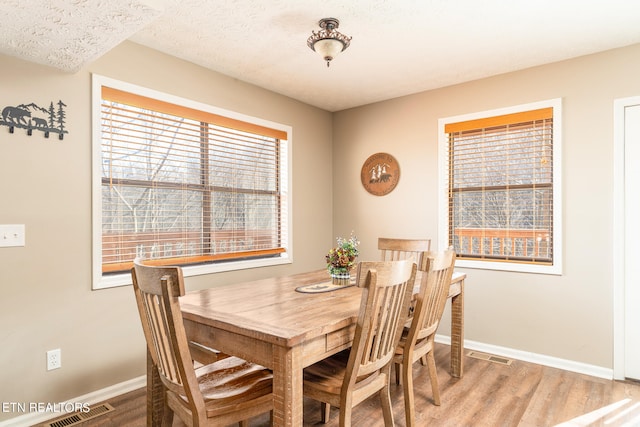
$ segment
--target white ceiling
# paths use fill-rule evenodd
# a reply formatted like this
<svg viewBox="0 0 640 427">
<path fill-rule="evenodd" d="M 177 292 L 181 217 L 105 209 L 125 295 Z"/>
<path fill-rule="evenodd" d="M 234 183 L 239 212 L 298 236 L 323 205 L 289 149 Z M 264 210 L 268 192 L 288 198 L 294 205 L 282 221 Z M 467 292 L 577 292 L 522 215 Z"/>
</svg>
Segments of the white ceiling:
<svg viewBox="0 0 640 427">
<path fill-rule="evenodd" d="M 640 0 L 253 0 L 1 0 L 0 5 L 0 52 L 74 73 L 127 39 L 329 111 L 336 111 L 396 97 L 632 44 L 640 43 Z M 318 21 L 326 16 L 340 19 L 339 31 L 353 38 L 350 46 L 327 67 L 321 57 L 307 47 L 306 40 L 313 30 L 319 30 Z"/>
</svg>

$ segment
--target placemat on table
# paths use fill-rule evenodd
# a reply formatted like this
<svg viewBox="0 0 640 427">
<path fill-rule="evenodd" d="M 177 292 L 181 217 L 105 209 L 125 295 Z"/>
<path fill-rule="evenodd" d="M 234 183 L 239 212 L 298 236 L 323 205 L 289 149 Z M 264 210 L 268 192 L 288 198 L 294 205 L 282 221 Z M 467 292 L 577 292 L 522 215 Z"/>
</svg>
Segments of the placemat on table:
<svg viewBox="0 0 640 427">
<path fill-rule="evenodd" d="M 349 288 L 347 287 L 355 286 L 355 281 L 352 280 L 349 285 L 338 285 L 334 284 L 330 281 L 301 286 L 296 288 L 296 292 L 309 293 L 317 293 L 333 291 L 340 289 Z"/>
</svg>

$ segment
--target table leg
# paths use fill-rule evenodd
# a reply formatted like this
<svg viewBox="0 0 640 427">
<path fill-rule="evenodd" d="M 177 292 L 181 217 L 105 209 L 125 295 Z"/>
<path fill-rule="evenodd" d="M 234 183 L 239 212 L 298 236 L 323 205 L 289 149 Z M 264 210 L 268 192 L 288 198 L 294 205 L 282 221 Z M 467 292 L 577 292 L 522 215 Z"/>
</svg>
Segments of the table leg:
<svg viewBox="0 0 640 427">
<path fill-rule="evenodd" d="M 153 362 L 153 361 L 151 356 L 147 349 L 147 391 L 146 395 L 147 399 L 147 426 L 152 427 L 161 426 L 163 421 L 166 403 L 166 396 L 164 392 L 164 386 L 160 379 L 157 368 Z"/>
<path fill-rule="evenodd" d="M 274 346 L 273 351 L 274 358 L 273 375 L 274 408 L 273 421 L 273 426 L 284 427 L 298 427 L 303 425 L 303 378 L 302 351 L 301 347 L 289 348 Z"/>
<path fill-rule="evenodd" d="M 453 377 L 459 378 L 463 376 L 464 346 L 464 279 L 460 283 L 460 293 L 452 297 L 451 302 L 451 361 L 450 372 Z"/>
</svg>

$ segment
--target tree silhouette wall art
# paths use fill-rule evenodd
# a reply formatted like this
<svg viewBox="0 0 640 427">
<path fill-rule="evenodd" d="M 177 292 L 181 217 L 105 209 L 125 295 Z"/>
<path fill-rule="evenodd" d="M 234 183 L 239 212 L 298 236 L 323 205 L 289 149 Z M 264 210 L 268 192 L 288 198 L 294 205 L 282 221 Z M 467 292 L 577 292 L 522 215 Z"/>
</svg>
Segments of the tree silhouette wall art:
<svg viewBox="0 0 640 427">
<path fill-rule="evenodd" d="M 2 109 L 0 125 L 9 127 L 9 133 L 14 133 L 15 128 L 21 128 L 26 129 L 28 135 L 32 135 L 34 130 L 43 132 L 46 139 L 52 133 L 57 133 L 59 141 L 64 138 L 64 134 L 69 133 L 66 129 L 66 114 L 65 110 L 66 104 L 60 100 L 57 103 L 51 102 L 48 108 L 41 107 L 34 103 L 26 104 L 21 104 L 14 106 L 6 106 Z"/>
</svg>

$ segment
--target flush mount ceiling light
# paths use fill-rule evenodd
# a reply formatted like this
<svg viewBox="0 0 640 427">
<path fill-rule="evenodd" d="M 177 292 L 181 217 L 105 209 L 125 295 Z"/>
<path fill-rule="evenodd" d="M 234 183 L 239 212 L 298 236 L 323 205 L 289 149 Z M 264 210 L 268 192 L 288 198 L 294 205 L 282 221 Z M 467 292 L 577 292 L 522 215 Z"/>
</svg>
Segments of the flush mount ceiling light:
<svg viewBox="0 0 640 427">
<path fill-rule="evenodd" d="M 307 39 L 307 45 L 313 50 L 319 53 L 327 63 L 327 67 L 329 67 L 330 63 L 337 55 L 348 47 L 352 38 L 341 33 L 336 30 L 339 25 L 339 20 L 334 18 L 324 18 L 319 21 L 319 25 L 322 29 L 318 32 L 312 31 L 312 35 Z"/>
</svg>

